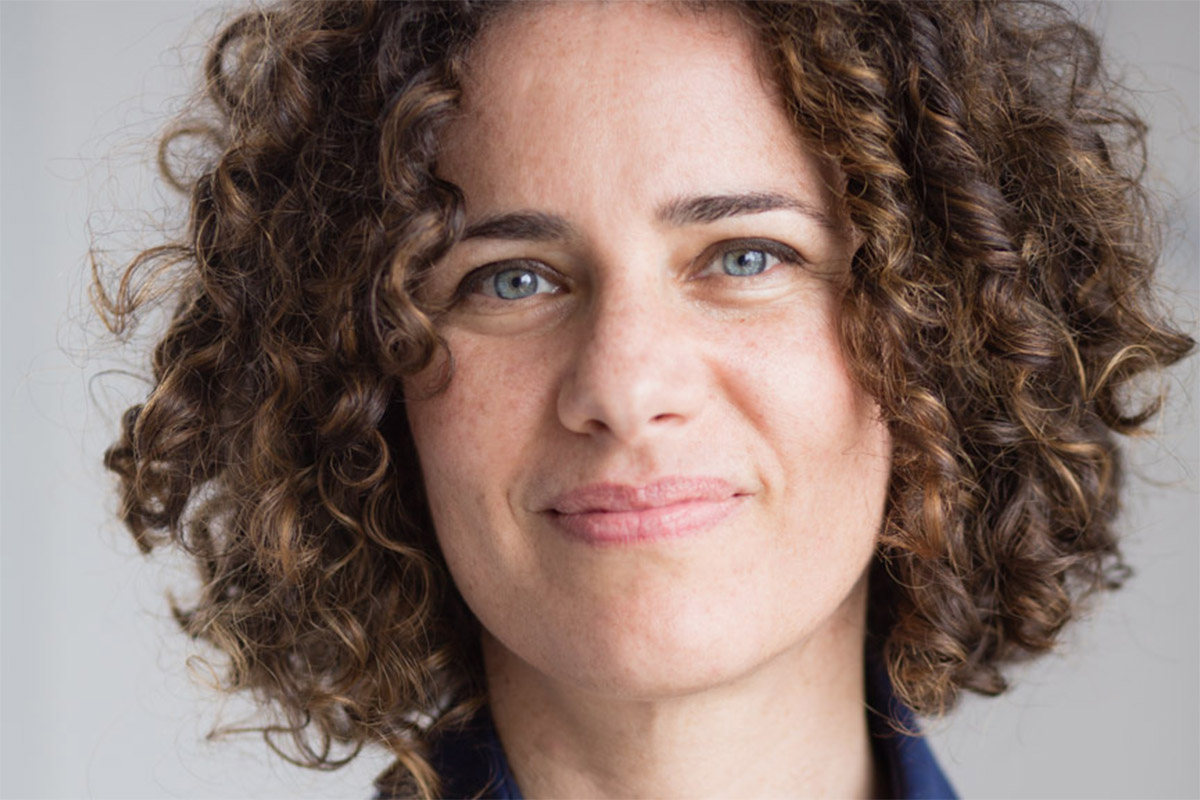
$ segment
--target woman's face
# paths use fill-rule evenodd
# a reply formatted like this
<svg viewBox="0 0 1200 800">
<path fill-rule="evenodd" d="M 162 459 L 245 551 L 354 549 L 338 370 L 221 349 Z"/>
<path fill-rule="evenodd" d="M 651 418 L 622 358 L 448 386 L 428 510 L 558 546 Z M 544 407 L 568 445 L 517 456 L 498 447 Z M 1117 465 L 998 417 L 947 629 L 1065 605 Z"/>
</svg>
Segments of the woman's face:
<svg viewBox="0 0 1200 800">
<path fill-rule="evenodd" d="M 453 376 L 441 394 L 430 390 L 444 371 L 437 365 L 405 383 L 408 411 L 440 544 L 458 587 L 499 652 L 569 686 L 629 697 L 667 696 L 729 681 L 786 652 L 843 637 L 861 644 L 865 575 L 881 520 L 890 466 L 890 440 L 873 404 L 849 377 L 836 337 L 839 281 L 847 269 L 856 241 L 836 212 L 837 175 L 798 142 L 776 90 L 760 75 L 758 45 L 726 13 L 688 14 L 652 4 L 548 5 L 495 22 L 474 51 L 460 118 L 449 129 L 437 170 L 464 190 L 469 233 L 434 269 L 426 291 L 432 300 L 458 299 L 438 323 L 455 361 Z"/>
</svg>

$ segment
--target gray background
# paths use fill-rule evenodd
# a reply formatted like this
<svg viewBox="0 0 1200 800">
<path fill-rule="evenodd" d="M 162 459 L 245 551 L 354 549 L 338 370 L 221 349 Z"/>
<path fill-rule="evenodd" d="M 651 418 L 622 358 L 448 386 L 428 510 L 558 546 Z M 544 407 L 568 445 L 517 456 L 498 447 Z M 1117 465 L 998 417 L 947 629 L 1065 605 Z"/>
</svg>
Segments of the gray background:
<svg viewBox="0 0 1200 800">
<path fill-rule="evenodd" d="M 88 222 L 119 259 L 142 243 L 168 195 L 153 181 L 151 136 L 192 87 L 204 43 L 218 23 L 221 10 L 209 3 L 107 3 L 0 3 L 0 354 L 0 585 L 0 794 L 4 797 L 364 797 L 386 757 L 370 752 L 339 773 L 311 773 L 285 764 L 252 735 L 209 743 L 204 736 L 216 719 L 236 720 L 251 710 L 243 701 L 220 701 L 204 687 L 205 674 L 185 664 L 193 651 L 168 619 L 163 593 L 188 573 L 170 558 L 145 561 L 111 517 L 116 505 L 99 461 L 120 410 L 145 390 L 135 379 L 93 379 L 104 368 L 138 367 L 136 358 L 90 337 L 100 328 L 86 301 Z M 1135 577 L 1124 591 L 1108 597 L 1065 639 L 1059 653 L 1015 673 L 1015 689 L 998 700 L 968 700 L 953 717 L 927 725 L 945 768 L 963 795 L 983 797 L 1200 797 L 1198 718 L 1200 454 L 1196 409 L 1197 369 L 1191 366 L 1164 378 L 1172 393 L 1162 439 L 1138 442 L 1129 450 L 1136 474 L 1124 521 Z M 1192 2 L 1079 3 L 1079 13 L 1097 24 L 1152 121 L 1153 180 L 1162 192 L 1174 236 L 1162 276 L 1182 321 L 1194 331 L 1198 305 L 1198 97 L 1200 6 Z"/>
</svg>

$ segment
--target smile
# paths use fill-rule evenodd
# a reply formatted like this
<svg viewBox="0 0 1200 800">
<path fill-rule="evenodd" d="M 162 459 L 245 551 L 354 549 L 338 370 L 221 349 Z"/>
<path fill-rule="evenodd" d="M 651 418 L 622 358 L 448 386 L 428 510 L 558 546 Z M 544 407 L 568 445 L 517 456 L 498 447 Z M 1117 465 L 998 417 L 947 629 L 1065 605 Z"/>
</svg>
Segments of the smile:
<svg viewBox="0 0 1200 800">
<path fill-rule="evenodd" d="M 551 522 L 568 536 L 592 545 L 603 546 L 633 544 L 688 536 L 710 529 L 740 509 L 747 495 L 723 480 L 706 478 L 669 478 L 638 487 L 609 484 L 597 484 L 561 495 L 546 513 Z"/>
</svg>

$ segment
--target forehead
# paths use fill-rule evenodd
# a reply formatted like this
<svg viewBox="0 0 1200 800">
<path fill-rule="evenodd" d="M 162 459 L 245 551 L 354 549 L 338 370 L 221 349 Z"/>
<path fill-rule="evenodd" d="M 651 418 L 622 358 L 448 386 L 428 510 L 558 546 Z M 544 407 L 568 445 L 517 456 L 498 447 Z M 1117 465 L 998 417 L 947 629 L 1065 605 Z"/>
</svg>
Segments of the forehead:
<svg viewBox="0 0 1200 800">
<path fill-rule="evenodd" d="M 460 116 L 447 130 L 438 167 L 444 176 L 465 187 L 470 205 L 542 205 L 617 186 L 630 202 L 696 190 L 790 189 L 796 178 L 814 180 L 820 167 L 802 151 L 778 90 L 767 76 L 761 44 L 731 9 L 718 7 L 702 12 L 665 3 L 549 3 L 504 14 L 484 31 L 469 60 Z"/>
<path fill-rule="evenodd" d="M 738 17 L 735 7 L 719 5 L 704 9 L 664 0 L 645 2 L 600 2 L 596 0 L 514 4 L 494 16 L 477 41 L 470 58 L 472 78 L 489 84 L 490 89 L 505 88 L 520 91 L 542 89 L 563 78 L 583 79 L 580 84 L 618 89 L 628 88 L 628 80 L 644 69 L 678 72 L 697 69 L 709 71 L 734 52 L 747 67 L 762 66 L 751 29 Z M 556 72 L 546 73 L 540 68 L 554 68 Z M 488 77 L 503 78 L 493 83 Z"/>
</svg>

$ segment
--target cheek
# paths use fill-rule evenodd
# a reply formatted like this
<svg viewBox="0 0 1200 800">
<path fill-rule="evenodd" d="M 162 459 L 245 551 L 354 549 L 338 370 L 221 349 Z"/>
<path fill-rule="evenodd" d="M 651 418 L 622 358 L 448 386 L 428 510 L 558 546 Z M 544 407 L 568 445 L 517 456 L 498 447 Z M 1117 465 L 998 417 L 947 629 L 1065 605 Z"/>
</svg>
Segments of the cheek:
<svg viewBox="0 0 1200 800">
<path fill-rule="evenodd" d="M 891 458 L 886 429 L 878 422 L 878 408 L 871 398 L 856 385 L 849 374 L 836 332 L 834 295 L 829 293 L 804 309 L 805 313 L 748 321 L 743 326 L 743 335 L 726 348 L 719 360 L 724 365 L 722 390 L 744 418 L 757 430 L 758 438 L 770 447 L 780 465 L 810 473 L 827 471 L 843 464 L 870 456 Z"/>
<path fill-rule="evenodd" d="M 531 405 L 529 396 L 512 387 L 529 385 L 529 375 L 514 375 L 514 366 L 468 343 L 461 344 L 448 337 L 448 344 L 453 355 L 454 371 L 450 375 L 445 358 L 404 383 L 408 420 L 430 492 L 439 493 L 468 481 L 483 487 L 486 477 L 507 469 L 506 459 L 496 458 L 492 453 L 510 453 L 530 424 Z"/>
<path fill-rule="evenodd" d="M 852 584 L 873 553 L 883 515 L 891 467 L 891 437 L 872 399 L 854 383 L 845 365 L 831 314 L 760 327 L 753 346 L 740 348 L 738 355 L 725 361 L 735 367 L 726 374 L 727 390 L 755 432 L 765 491 L 773 496 L 771 507 L 780 563 L 789 566 L 781 585 L 825 585 L 824 596 L 834 597 Z"/>
<path fill-rule="evenodd" d="M 545 380 L 536 373 L 536 361 L 506 361 L 503 354 L 446 337 L 455 361 L 455 371 L 446 383 L 444 361 L 404 382 L 407 417 L 420 462 L 431 513 L 441 545 L 451 566 L 468 564 L 512 546 L 512 508 L 508 488 L 515 485 L 524 465 L 528 466 L 541 424 L 541 394 L 536 387 Z"/>
</svg>

